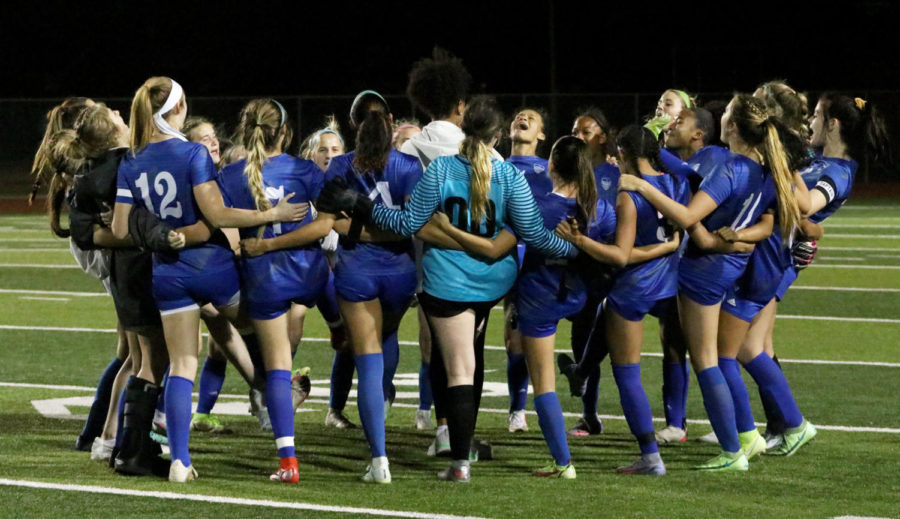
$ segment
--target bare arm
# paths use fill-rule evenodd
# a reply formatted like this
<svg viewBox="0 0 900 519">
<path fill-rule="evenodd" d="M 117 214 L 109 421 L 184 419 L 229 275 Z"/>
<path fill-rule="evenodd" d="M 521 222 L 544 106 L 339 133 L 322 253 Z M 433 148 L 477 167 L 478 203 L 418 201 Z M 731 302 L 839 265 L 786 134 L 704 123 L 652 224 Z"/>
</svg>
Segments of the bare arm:
<svg viewBox="0 0 900 519">
<path fill-rule="evenodd" d="M 674 235 L 672 240 L 665 242 L 642 246 L 633 248 L 628 261 L 628 265 L 648 261 L 668 254 L 676 251 L 680 244 L 683 231 L 677 231 Z"/>
<path fill-rule="evenodd" d="M 505 254 L 516 245 L 516 239 L 514 235 L 505 229 L 501 230 L 495 238 L 491 239 L 479 236 L 460 230 L 451 224 L 446 214 L 441 212 L 437 212 L 431 217 L 431 222 L 436 223 L 442 231 L 459 244 L 467 252 L 493 259 L 497 259 Z"/>
<path fill-rule="evenodd" d="M 800 213 L 803 215 L 811 214 L 810 211 L 812 202 L 811 199 L 811 194 L 806 185 L 800 173 L 795 171 L 793 175 L 794 194 L 797 200 Z"/>
<path fill-rule="evenodd" d="M 212 227 L 202 218 L 194 224 L 178 228 L 175 231 L 180 233 L 184 236 L 185 246 L 190 246 L 204 243 L 209 240 L 212 234 Z"/>
<path fill-rule="evenodd" d="M 367 224 L 362 227 L 359 238 L 360 242 L 391 242 L 402 241 L 406 238 L 390 231 L 383 230 L 373 224 Z M 348 218 L 336 219 L 334 225 L 334 230 L 339 234 L 347 236 L 353 219 Z"/>
<path fill-rule="evenodd" d="M 627 193 L 619 193 L 617 197 L 616 212 L 617 216 L 616 243 L 612 245 L 598 242 L 580 233 L 577 227 L 570 222 L 561 222 L 556 229 L 556 234 L 562 238 L 572 243 L 598 261 L 620 267 L 625 266 L 628 262 L 633 250 L 636 231 L 636 210 L 633 202 Z"/>
<path fill-rule="evenodd" d="M 729 242 L 724 239 L 717 233 L 711 233 L 699 222 L 687 230 L 691 239 L 699 248 L 713 252 L 726 254 L 737 253 L 750 253 L 756 245 L 739 241 L 737 242 Z"/>
<path fill-rule="evenodd" d="M 111 225 L 112 235 L 119 240 L 125 239 L 128 235 L 129 231 L 128 224 L 129 216 L 132 209 L 132 204 L 116 202 L 114 209 Z"/>
<path fill-rule="evenodd" d="M 685 206 L 673 200 L 646 181 L 634 175 L 621 175 L 619 189 L 626 191 L 634 191 L 639 193 L 646 199 L 661 213 L 682 228 L 687 229 L 704 218 L 717 208 L 717 203 L 704 191 L 698 191 L 692 198 L 689 205 Z"/>
<path fill-rule="evenodd" d="M 327 235 L 332 229 L 335 218 L 334 214 L 319 212 L 316 220 L 293 231 L 273 238 L 263 239 L 254 238 L 246 239 L 241 242 L 242 251 L 247 255 L 253 257 L 272 251 L 303 246 L 313 242 Z"/>
<path fill-rule="evenodd" d="M 730 227 L 723 227 L 716 231 L 716 234 L 726 241 L 732 243 L 736 242 L 757 243 L 770 237 L 773 231 L 774 225 L 774 217 L 773 213 L 764 213 L 756 224 L 737 231 L 732 230 Z"/>
<path fill-rule="evenodd" d="M 219 186 L 212 180 L 201 184 L 193 186 L 193 194 L 202 213 L 214 227 L 252 227 L 278 221 L 299 221 L 303 219 L 308 211 L 308 203 L 292 204 L 287 201 L 294 196 L 292 192 L 284 196 L 276 206 L 264 211 L 231 208 L 225 207 Z"/>
<path fill-rule="evenodd" d="M 430 244 L 441 248 L 455 250 L 464 250 L 462 246 L 447 234 L 441 230 L 439 226 L 431 221 L 430 221 L 414 235 L 418 238 Z"/>
<path fill-rule="evenodd" d="M 805 236 L 807 240 L 819 240 L 823 238 L 825 233 L 825 229 L 823 225 L 811 222 L 804 218 L 799 224 L 801 233 Z"/>
</svg>

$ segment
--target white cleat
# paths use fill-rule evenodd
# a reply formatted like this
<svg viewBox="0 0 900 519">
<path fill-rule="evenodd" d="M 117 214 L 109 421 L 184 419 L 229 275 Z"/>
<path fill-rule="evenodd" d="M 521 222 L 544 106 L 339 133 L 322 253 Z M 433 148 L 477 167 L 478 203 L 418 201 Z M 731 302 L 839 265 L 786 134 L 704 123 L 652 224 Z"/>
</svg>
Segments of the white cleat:
<svg viewBox="0 0 900 519">
<path fill-rule="evenodd" d="M 108 462 L 111 456 L 113 449 L 115 446 L 115 438 L 108 440 L 104 440 L 97 436 L 92 444 L 90 458 L 91 460 L 104 461 Z"/>
<path fill-rule="evenodd" d="M 390 474 L 388 458 L 385 456 L 372 458 L 372 463 L 366 468 L 366 472 L 361 478 L 363 482 L 382 484 L 391 484 L 391 474 Z"/>
<path fill-rule="evenodd" d="M 718 439 L 714 431 L 699 437 L 698 441 L 706 443 L 715 444 L 719 444 Z"/>
<path fill-rule="evenodd" d="M 528 427 L 524 410 L 518 410 L 510 413 L 508 419 L 508 430 L 510 433 L 523 432 L 528 432 Z"/>
<path fill-rule="evenodd" d="M 183 483 L 197 479 L 198 475 L 197 471 L 191 466 L 193 465 L 185 467 L 181 460 L 174 460 L 170 466 L 169 474 L 168 478 L 170 482 Z"/>
<path fill-rule="evenodd" d="M 684 443 L 686 440 L 686 430 L 672 425 L 670 425 L 656 432 L 655 435 L 656 441 L 660 444 L 665 444 Z"/>
<path fill-rule="evenodd" d="M 417 430 L 431 430 L 433 427 L 431 423 L 431 410 L 429 409 L 427 410 L 417 409 L 415 417 L 415 424 Z"/>
</svg>

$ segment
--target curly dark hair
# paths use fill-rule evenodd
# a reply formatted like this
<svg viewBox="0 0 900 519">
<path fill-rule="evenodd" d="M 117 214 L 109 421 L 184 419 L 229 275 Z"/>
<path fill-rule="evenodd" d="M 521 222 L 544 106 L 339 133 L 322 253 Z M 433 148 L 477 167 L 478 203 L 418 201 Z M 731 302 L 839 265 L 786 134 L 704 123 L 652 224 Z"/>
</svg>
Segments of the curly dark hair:
<svg viewBox="0 0 900 519">
<path fill-rule="evenodd" d="M 460 101 L 464 101 L 468 99 L 472 77 L 463 65 L 462 60 L 440 47 L 435 47 L 431 57 L 421 59 L 413 64 L 409 74 L 409 80 L 406 92 L 415 107 L 425 112 L 433 120 L 443 119 L 449 116 Z"/>
</svg>

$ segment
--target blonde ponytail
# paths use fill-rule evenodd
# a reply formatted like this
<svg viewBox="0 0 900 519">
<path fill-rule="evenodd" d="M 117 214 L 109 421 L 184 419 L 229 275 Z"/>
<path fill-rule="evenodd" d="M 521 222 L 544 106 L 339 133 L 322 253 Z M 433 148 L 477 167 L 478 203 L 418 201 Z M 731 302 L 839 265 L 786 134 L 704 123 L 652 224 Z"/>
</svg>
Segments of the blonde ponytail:
<svg viewBox="0 0 900 519">
<path fill-rule="evenodd" d="M 134 154 L 144 148 L 149 142 L 152 132 L 152 128 L 153 124 L 152 120 L 153 112 L 150 99 L 150 88 L 147 82 L 137 90 L 132 102 L 130 112 L 130 131 L 129 144 Z"/>
<path fill-rule="evenodd" d="M 244 173 L 247 177 L 249 186 L 258 210 L 264 211 L 272 207 L 265 194 L 265 190 L 262 175 L 262 170 L 267 158 L 267 154 L 265 146 L 265 136 L 262 127 L 257 125 L 250 131 L 249 135 L 245 135 L 245 145 L 248 153 L 245 164 Z"/>
<path fill-rule="evenodd" d="M 491 170 L 491 152 L 486 143 L 474 137 L 466 137 L 460 145 L 460 153 L 470 162 L 472 170 L 472 178 L 470 184 L 470 198 L 469 207 L 472 225 L 475 226 L 479 224 L 482 218 L 487 213 L 488 199 L 490 192 Z"/>
<path fill-rule="evenodd" d="M 790 237 L 795 229 L 799 224 L 801 217 L 797 200 L 793 190 L 793 173 L 790 168 L 787 154 L 786 154 L 776 125 L 770 119 L 765 122 L 765 135 L 763 145 L 763 154 L 774 180 L 778 202 L 778 211 L 782 236 L 784 238 Z"/>
</svg>

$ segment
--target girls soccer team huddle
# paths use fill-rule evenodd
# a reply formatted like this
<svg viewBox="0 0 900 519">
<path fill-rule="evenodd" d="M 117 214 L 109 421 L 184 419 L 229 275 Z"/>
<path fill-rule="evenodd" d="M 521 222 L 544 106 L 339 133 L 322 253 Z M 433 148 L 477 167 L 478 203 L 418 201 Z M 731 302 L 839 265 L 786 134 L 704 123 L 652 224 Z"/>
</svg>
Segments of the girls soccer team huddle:
<svg viewBox="0 0 900 519">
<path fill-rule="evenodd" d="M 385 440 L 385 416 L 393 400 L 400 320 L 415 300 L 418 304 L 421 350 L 419 428 L 430 428 L 432 401 L 438 425 L 429 455 L 449 455 L 452 461 L 439 479 L 469 482 L 471 461 L 490 459 L 490 445 L 473 438 L 484 378 L 484 340 L 491 309 L 503 301 L 510 396 L 509 431 L 528 430 L 524 410 L 529 380 L 540 427 L 553 461 L 534 476 L 576 478 L 566 437 L 599 434 L 597 399 L 600 363 L 608 354 L 626 420 L 640 447 L 640 459 L 616 470 L 623 474 L 665 475 L 658 444 L 685 441 L 689 353 L 720 454 L 695 468 L 707 471 L 742 471 L 760 453 L 790 456 L 817 434 L 802 415 L 773 353 L 772 334 L 778 300 L 813 257 L 826 219 L 847 200 L 859 162 L 879 158 L 886 141 L 882 119 L 866 100 L 838 94 L 822 94 L 810 116 L 806 97 L 781 82 L 768 82 L 751 94 L 734 94 L 719 121 L 683 90 L 665 90 L 653 118 L 614 132 L 602 112 L 592 108 L 578 113 L 571 134 L 554 141 L 547 160 L 536 155 L 545 137 L 543 110 L 525 107 L 506 121 L 490 97 L 468 95 L 471 78 L 459 59 L 440 51 L 412 67 L 407 93 L 414 105 L 432 119 L 425 127 L 395 120 L 385 99 L 372 89 L 358 94 L 348 116 L 357 139 L 351 153 L 334 122 L 306 138 L 299 157 L 288 154 L 294 136 L 288 111 L 275 99 L 253 99 L 242 110 L 233 145 L 224 151 L 209 120 L 187 117 L 188 103 L 181 85 L 167 77 L 151 77 L 135 93 L 127 126 L 117 111 L 86 98 L 71 98 L 54 109 L 33 172 L 52 177 L 48 204 L 53 231 L 70 239 L 78 263 L 102 280 L 114 299 L 120 329 L 117 355 L 102 376 L 94 406 L 76 445 L 125 474 L 156 474 L 181 483 L 197 477 L 189 448 L 189 431 L 222 431 L 223 427 L 211 413 L 229 360 L 249 384 L 252 412 L 274 436 L 281 465 L 270 479 L 287 483 L 300 481 L 294 442 L 294 413 L 310 390 L 305 371 L 291 372 L 306 309 L 318 306 L 330 328 L 335 353 L 326 426 L 353 427 L 342 411 L 356 370 L 359 417 L 373 457 L 361 480 L 391 483 Z M 656 432 L 640 373 L 644 318 L 649 314 L 658 318 L 664 354 L 663 381 L 666 427 Z M 567 432 L 556 389 L 557 366 L 584 404 L 582 419 Z M 755 379 L 768 421 L 765 437 L 757 431 L 740 365 Z M 190 412 L 198 362 L 200 318 L 210 331 L 208 354 L 201 371 L 197 412 Z M 553 359 L 557 325 L 571 319 L 573 355 Z M 505 161 L 495 149 L 507 129 L 512 153 Z M 69 230 L 58 223 L 63 202 L 69 206 Z M 169 444 L 169 460 L 151 435 Z"/>
</svg>

